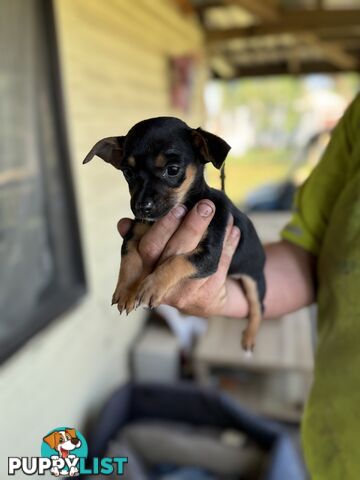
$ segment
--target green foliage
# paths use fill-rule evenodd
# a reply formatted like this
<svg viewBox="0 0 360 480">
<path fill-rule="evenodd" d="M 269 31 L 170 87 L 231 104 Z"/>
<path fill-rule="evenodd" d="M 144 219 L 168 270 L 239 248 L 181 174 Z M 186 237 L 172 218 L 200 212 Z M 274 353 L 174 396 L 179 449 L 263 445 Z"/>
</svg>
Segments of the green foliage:
<svg viewBox="0 0 360 480">
<path fill-rule="evenodd" d="M 221 82 L 221 86 L 223 97 L 223 106 L 224 110 L 232 110 L 240 105 L 247 106 L 250 110 L 257 122 L 258 130 L 265 130 L 271 128 L 272 122 L 272 113 L 276 109 L 282 109 L 285 118 L 283 126 L 286 133 L 290 133 L 296 126 L 299 121 L 299 114 L 294 107 L 294 103 L 304 92 L 303 82 L 299 79 L 288 76 L 280 77 L 251 78 L 229 82 Z"/>
<path fill-rule="evenodd" d="M 247 107 L 252 123 L 255 128 L 257 144 L 240 157 L 235 157 L 230 155 L 226 163 L 226 190 L 230 197 L 236 202 L 242 201 L 246 195 L 259 185 L 274 181 L 282 181 L 289 173 L 289 169 L 295 155 L 294 146 L 290 145 L 292 137 L 302 119 L 303 112 L 299 103 L 310 92 L 325 88 L 343 96 L 349 103 L 359 88 L 359 76 L 355 74 L 340 74 L 328 76 L 314 76 L 310 77 L 280 76 L 242 79 L 231 81 L 217 81 L 222 97 L 222 113 L 234 112 L 240 107 Z M 219 172 L 210 167 L 207 172 L 210 183 L 214 186 L 219 187 Z M 264 148 L 265 145 L 270 147 L 269 138 L 274 139 L 273 148 Z"/>
</svg>

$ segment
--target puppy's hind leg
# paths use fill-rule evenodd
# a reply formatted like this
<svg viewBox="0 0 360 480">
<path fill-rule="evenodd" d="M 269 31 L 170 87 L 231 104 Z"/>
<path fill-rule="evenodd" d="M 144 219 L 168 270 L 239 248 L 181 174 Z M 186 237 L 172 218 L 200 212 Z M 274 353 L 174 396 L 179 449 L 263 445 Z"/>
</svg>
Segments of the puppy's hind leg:
<svg viewBox="0 0 360 480">
<path fill-rule="evenodd" d="M 146 277 L 140 285 L 138 291 L 135 305 L 142 305 L 154 308 L 160 305 L 168 292 L 186 278 L 191 278 L 197 272 L 194 266 L 189 260 L 189 255 L 184 254 L 170 257 L 157 267 L 150 275 Z"/>
<path fill-rule="evenodd" d="M 261 322 L 262 314 L 261 304 L 258 293 L 257 284 L 254 279 L 249 276 L 245 275 L 241 275 L 240 277 L 244 291 L 246 297 L 248 302 L 249 308 L 248 324 L 242 335 L 242 346 L 245 351 L 249 352 L 253 351 L 255 344 L 255 339 Z"/>
<path fill-rule="evenodd" d="M 220 256 L 221 248 L 216 252 L 211 252 L 206 241 L 202 241 L 193 251 L 186 254 L 175 255 L 168 258 L 162 263 L 148 276 L 143 281 L 139 287 L 136 301 L 136 305 L 142 304 L 151 307 L 158 307 L 168 292 L 180 284 L 184 279 L 195 278 L 203 278 L 210 275 L 216 271 Z"/>
</svg>

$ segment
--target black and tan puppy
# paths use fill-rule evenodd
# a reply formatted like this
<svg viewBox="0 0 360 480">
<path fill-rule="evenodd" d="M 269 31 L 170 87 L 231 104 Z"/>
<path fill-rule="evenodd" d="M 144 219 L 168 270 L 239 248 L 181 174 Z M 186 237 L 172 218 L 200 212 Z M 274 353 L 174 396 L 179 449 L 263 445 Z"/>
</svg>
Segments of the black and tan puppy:
<svg viewBox="0 0 360 480">
<path fill-rule="evenodd" d="M 168 291 L 176 286 L 184 279 L 206 277 L 216 272 L 221 254 L 225 232 L 230 213 L 234 218 L 234 224 L 240 228 L 241 238 L 231 263 L 229 275 L 240 279 L 249 304 L 249 322 L 242 339 L 242 344 L 245 351 L 253 349 L 256 334 L 261 320 L 263 299 L 265 294 L 265 281 L 263 271 L 265 258 L 263 249 L 256 232 L 250 220 L 230 202 L 224 193 L 208 186 L 204 178 L 204 165 L 209 161 L 220 170 L 230 149 L 229 145 L 219 137 L 201 129 L 193 129 L 179 119 L 168 117 L 159 117 L 142 121 L 132 127 L 126 136 L 104 138 L 97 143 L 85 158 L 84 163 L 88 162 L 96 155 L 123 172 L 128 183 L 131 196 L 131 208 L 135 216 L 135 220 L 123 243 L 120 273 L 113 300 L 118 306 L 120 313 L 124 310 L 130 312 L 139 305 L 158 306 Z M 165 215 L 176 205 L 182 203 L 189 209 L 198 201 L 206 198 L 211 199 L 216 207 L 216 211 L 206 233 L 197 248 L 185 255 L 173 256 L 158 265 L 153 272 L 144 270 L 143 262 L 137 250 L 137 246 L 142 236 L 155 220 Z"/>
</svg>

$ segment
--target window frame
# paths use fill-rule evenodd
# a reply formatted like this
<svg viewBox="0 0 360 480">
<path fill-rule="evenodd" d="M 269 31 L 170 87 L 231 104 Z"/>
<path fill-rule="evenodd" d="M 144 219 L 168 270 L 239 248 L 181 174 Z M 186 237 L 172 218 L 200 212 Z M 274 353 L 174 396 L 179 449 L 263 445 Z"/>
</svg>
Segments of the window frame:
<svg viewBox="0 0 360 480">
<path fill-rule="evenodd" d="M 71 234 L 68 239 L 71 251 L 66 252 L 71 255 L 73 269 L 72 282 L 61 289 L 56 288 L 54 292 L 41 301 L 40 305 L 29 317 L 26 327 L 22 327 L 21 333 L 10 340 L 8 346 L 0 352 L 0 365 L 26 344 L 32 338 L 50 324 L 54 323 L 62 315 L 76 306 L 87 291 L 87 287 L 81 243 L 78 218 L 71 167 L 69 146 L 66 125 L 61 74 L 54 7 L 53 0 L 37 0 L 39 7 L 38 11 L 41 16 L 40 22 L 42 30 L 41 35 L 44 42 L 44 68 L 47 74 L 49 93 L 49 101 L 53 118 L 56 142 L 54 146 L 58 149 L 58 158 L 62 160 L 59 168 L 66 212 L 66 223 Z M 51 221 L 46 213 L 47 224 L 51 226 Z"/>
</svg>

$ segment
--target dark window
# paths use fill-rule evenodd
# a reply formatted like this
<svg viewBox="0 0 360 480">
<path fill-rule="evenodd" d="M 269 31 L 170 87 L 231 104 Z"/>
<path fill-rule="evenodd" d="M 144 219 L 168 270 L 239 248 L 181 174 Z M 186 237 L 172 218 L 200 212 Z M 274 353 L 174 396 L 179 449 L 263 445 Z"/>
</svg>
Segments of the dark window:
<svg viewBox="0 0 360 480">
<path fill-rule="evenodd" d="M 62 107 L 52 2 L 48 0 L 0 0 L 0 241 L 0 361 L 4 360 L 36 332 L 73 305 L 85 291 L 85 283 L 71 178 Z"/>
</svg>

